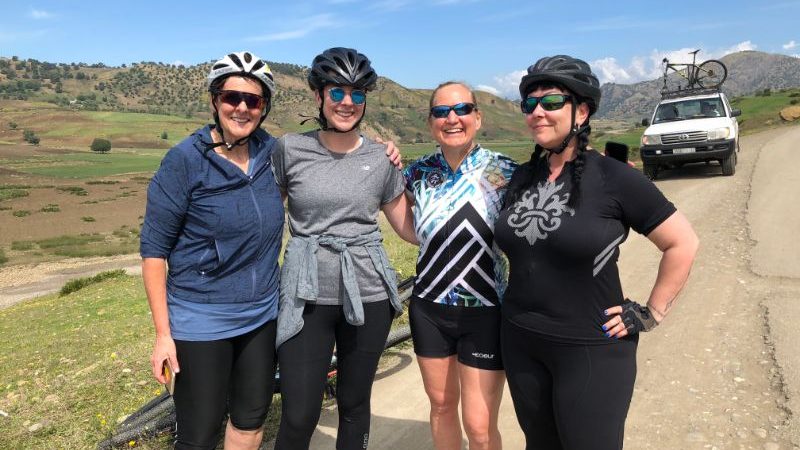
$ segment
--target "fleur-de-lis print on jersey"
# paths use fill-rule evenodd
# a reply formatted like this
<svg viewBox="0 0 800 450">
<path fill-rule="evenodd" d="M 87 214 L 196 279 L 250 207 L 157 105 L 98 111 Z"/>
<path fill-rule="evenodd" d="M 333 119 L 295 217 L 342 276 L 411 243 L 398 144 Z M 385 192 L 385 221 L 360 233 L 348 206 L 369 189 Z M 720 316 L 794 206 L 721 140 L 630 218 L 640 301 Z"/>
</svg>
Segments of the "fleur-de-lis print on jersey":
<svg viewBox="0 0 800 450">
<path fill-rule="evenodd" d="M 552 182 L 539 182 L 534 190 L 526 191 L 516 203 L 507 221 L 509 226 L 513 228 L 516 235 L 520 237 L 525 237 L 532 247 L 539 239 L 547 239 L 549 233 L 558 229 L 562 223 L 562 214 L 568 214 L 573 217 L 576 211 L 566 205 L 571 194 L 567 193 L 561 193 L 564 183 L 557 184 Z"/>
</svg>

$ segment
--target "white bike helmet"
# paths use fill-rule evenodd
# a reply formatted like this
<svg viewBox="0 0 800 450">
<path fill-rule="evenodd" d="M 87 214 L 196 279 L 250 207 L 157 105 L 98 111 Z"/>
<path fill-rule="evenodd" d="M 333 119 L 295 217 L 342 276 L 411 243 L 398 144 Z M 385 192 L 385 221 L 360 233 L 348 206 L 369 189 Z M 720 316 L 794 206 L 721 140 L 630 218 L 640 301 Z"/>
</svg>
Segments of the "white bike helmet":
<svg viewBox="0 0 800 450">
<path fill-rule="evenodd" d="M 269 94 L 270 99 L 274 97 L 276 89 L 272 72 L 266 62 L 257 56 L 249 52 L 244 51 L 229 54 L 213 64 L 207 78 L 207 83 L 209 91 L 211 91 L 213 82 L 217 79 L 224 76 L 232 74 L 243 74 L 252 76 L 259 80 L 265 87 Z"/>
</svg>

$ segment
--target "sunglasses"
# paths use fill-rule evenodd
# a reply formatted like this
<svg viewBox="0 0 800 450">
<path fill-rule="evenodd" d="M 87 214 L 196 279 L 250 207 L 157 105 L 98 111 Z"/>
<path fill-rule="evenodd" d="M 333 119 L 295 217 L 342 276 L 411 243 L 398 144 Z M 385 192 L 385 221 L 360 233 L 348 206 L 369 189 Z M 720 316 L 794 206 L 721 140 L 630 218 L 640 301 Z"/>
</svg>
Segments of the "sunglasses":
<svg viewBox="0 0 800 450">
<path fill-rule="evenodd" d="M 560 94 L 548 94 L 540 97 L 527 97 L 521 101 L 521 109 L 524 114 L 531 114 L 536 108 L 539 104 L 546 111 L 553 111 L 561 109 L 572 97 L 570 95 Z"/>
<path fill-rule="evenodd" d="M 332 102 L 337 103 L 342 102 L 347 94 L 344 89 L 338 87 L 334 87 L 328 91 L 328 95 Z M 366 94 L 364 91 L 353 89 L 349 95 L 353 104 L 358 105 L 364 104 L 366 100 Z"/>
<path fill-rule="evenodd" d="M 218 97 L 220 101 L 233 107 L 238 107 L 244 101 L 248 109 L 260 109 L 264 106 L 265 98 L 256 94 L 230 90 L 225 90 L 219 92 Z"/>
<path fill-rule="evenodd" d="M 446 105 L 440 105 L 434 106 L 430 108 L 430 116 L 437 118 L 445 118 L 449 115 L 450 111 L 454 111 L 457 116 L 464 116 L 469 114 L 473 112 L 476 108 L 475 104 L 471 103 L 464 103 L 462 102 L 452 106 Z"/>
</svg>

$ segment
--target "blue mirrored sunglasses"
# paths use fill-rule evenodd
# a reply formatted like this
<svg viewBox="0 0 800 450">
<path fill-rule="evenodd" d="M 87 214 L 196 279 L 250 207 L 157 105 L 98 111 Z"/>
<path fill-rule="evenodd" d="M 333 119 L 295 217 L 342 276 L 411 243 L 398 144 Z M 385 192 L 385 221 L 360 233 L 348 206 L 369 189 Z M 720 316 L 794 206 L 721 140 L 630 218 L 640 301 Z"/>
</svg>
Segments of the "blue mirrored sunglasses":
<svg viewBox="0 0 800 450">
<path fill-rule="evenodd" d="M 345 90 L 339 87 L 333 87 L 328 92 L 329 97 L 333 102 L 338 103 L 344 100 L 344 99 L 347 94 Z M 363 91 L 354 89 L 349 93 L 350 97 L 353 104 L 358 105 L 365 103 L 366 99 L 366 93 Z"/>
<path fill-rule="evenodd" d="M 539 97 L 527 97 L 521 101 L 521 109 L 523 113 L 530 114 L 535 110 L 537 105 L 541 104 L 542 108 L 546 111 L 553 111 L 561 109 L 572 97 L 570 95 L 560 94 L 549 94 Z"/>
<path fill-rule="evenodd" d="M 467 115 L 471 113 L 476 109 L 475 104 L 471 103 L 464 103 L 462 102 L 452 106 L 448 105 L 440 105 L 434 106 L 430 108 L 430 116 L 437 118 L 444 118 L 449 115 L 450 111 L 454 111 L 457 116 L 462 116 Z"/>
</svg>

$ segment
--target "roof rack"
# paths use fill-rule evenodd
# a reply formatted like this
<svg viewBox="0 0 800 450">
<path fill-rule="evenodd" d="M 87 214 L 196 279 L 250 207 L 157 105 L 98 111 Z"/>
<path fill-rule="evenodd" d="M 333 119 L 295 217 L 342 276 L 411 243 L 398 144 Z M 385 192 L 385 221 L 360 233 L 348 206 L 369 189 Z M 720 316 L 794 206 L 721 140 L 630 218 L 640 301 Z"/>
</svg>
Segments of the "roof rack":
<svg viewBox="0 0 800 450">
<path fill-rule="evenodd" d="M 721 92 L 719 86 L 714 88 L 692 88 L 680 89 L 672 91 L 661 91 L 661 98 L 664 99 L 678 98 L 683 97 L 697 95 L 713 94 Z"/>
</svg>

